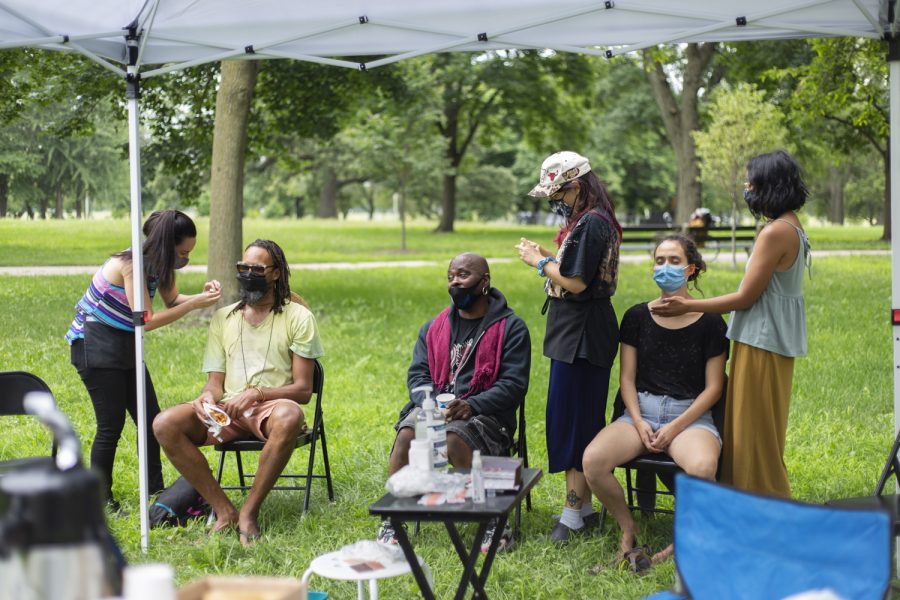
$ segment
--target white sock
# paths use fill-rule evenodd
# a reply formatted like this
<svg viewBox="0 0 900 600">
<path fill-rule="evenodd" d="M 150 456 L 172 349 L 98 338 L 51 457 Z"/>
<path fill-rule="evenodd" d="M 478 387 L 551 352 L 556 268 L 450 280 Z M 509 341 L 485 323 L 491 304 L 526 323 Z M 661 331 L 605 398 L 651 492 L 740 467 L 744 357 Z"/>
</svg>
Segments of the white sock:
<svg viewBox="0 0 900 600">
<path fill-rule="evenodd" d="M 562 511 L 560 522 L 561 523 L 574 530 L 581 529 L 584 525 L 584 524 L 580 510 L 565 507 Z"/>
<path fill-rule="evenodd" d="M 582 518 L 589 516 L 595 513 L 592 503 L 587 500 L 585 500 L 580 510 L 580 514 Z"/>
</svg>

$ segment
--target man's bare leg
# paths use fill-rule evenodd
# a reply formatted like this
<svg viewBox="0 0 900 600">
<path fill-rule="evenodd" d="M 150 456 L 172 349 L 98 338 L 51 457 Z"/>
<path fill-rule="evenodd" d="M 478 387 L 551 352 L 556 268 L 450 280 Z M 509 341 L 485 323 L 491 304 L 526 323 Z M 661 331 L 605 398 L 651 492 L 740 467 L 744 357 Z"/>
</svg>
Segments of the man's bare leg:
<svg viewBox="0 0 900 600">
<path fill-rule="evenodd" d="M 471 468 L 473 455 L 473 451 L 463 439 L 458 434 L 451 432 L 447 432 L 447 438 L 448 458 L 450 463 L 457 468 Z"/>
<path fill-rule="evenodd" d="M 411 442 L 415 436 L 414 430 L 409 427 L 404 427 L 398 431 L 389 459 L 389 475 L 393 475 L 409 462 L 409 453 Z"/>
<path fill-rule="evenodd" d="M 183 404 L 168 409 L 157 416 L 153 423 L 153 431 L 166 455 L 175 467 L 210 505 L 215 512 L 217 518 L 213 531 L 222 530 L 238 521 L 238 512 L 214 478 L 205 457 L 198 448 L 207 439 L 206 427 L 199 421 L 191 404 Z"/>
<path fill-rule="evenodd" d="M 304 422 L 303 412 L 298 404 L 279 403 L 266 420 L 263 426 L 263 431 L 268 438 L 260 455 L 258 469 L 248 496 L 238 516 L 238 524 L 242 545 L 251 545 L 254 538 L 259 535 L 258 515 L 263 501 L 271 490 L 292 455 L 298 435 Z"/>
</svg>

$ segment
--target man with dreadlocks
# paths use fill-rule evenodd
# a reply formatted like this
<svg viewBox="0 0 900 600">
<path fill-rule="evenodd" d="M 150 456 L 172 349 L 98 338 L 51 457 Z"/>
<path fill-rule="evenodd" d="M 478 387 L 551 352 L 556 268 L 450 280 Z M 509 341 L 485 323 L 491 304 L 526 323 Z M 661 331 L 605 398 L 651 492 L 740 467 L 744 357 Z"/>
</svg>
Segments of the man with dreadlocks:
<svg viewBox="0 0 900 600">
<path fill-rule="evenodd" d="M 248 246 L 236 267 L 241 289 L 240 302 L 217 310 L 212 319 L 203 364 L 208 380 L 199 397 L 192 402 L 173 407 L 160 414 L 154 421 L 153 430 L 170 461 L 209 503 L 218 517 L 212 531 L 217 532 L 237 526 L 241 544 L 249 545 L 260 536 L 258 517 L 261 504 L 289 459 L 297 437 L 304 426 L 304 414 L 300 406 L 310 400 L 313 384 L 314 360 L 324 354 L 314 315 L 302 304 L 291 300 L 303 300 L 289 290 L 289 268 L 282 249 L 272 241 L 258 239 Z M 259 467 L 247 499 L 239 512 L 212 476 L 206 459 L 197 447 L 252 436 L 266 442 L 259 459 Z M 217 435 L 206 428 L 210 417 L 206 404 L 218 406 L 232 419 Z"/>
</svg>

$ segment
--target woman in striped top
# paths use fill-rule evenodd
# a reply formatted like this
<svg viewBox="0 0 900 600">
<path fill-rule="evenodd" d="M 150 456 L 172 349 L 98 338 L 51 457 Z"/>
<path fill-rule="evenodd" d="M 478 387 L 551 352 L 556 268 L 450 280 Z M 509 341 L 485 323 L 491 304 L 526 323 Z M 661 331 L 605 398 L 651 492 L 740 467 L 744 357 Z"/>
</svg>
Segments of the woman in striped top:
<svg viewBox="0 0 900 600">
<path fill-rule="evenodd" d="M 76 306 L 76 314 L 65 337 L 71 346 L 71 359 L 90 395 L 97 422 L 97 430 L 91 449 L 91 466 L 104 475 L 108 502 L 115 511 L 119 507 L 112 494 L 112 477 L 115 454 L 127 412 L 137 424 L 135 349 L 132 309 L 135 304 L 131 248 L 111 256 L 95 274 L 87 290 Z M 188 216 L 176 209 L 153 212 L 144 224 L 143 256 L 145 275 L 144 298 L 145 330 L 149 331 L 173 322 L 193 310 L 213 305 L 220 297 L 219 281 L 207 281 L 202 292 L 192 295 L 180 294 L 175 284 L 175 270 L 185 267 L 196 242 L 196 227 Z M 151 494 L 164 489 L 159 448 L 150 426 L 159 409 L 150 374 L 146 373 L 147 432 L 149 469 L 148 488 Z M 167 308 L 158 312 L 152 311 L 152 302 L 158 290 Z"/>
</svg>

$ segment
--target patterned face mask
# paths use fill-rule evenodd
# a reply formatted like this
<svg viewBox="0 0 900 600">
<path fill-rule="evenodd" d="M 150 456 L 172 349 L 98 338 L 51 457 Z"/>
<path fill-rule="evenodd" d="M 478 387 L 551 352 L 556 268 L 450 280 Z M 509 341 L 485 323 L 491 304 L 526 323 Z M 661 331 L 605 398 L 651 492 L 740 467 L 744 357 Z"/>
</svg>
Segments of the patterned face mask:
<svg viewBox="0 0 900 600">
<path fill-rule="evenodd" d="M 550 211 L 568 220 L 572 214 L 572 207 L 567 204 L 562 200 L 549 200 L 548 202 Z"/>
</svg>

